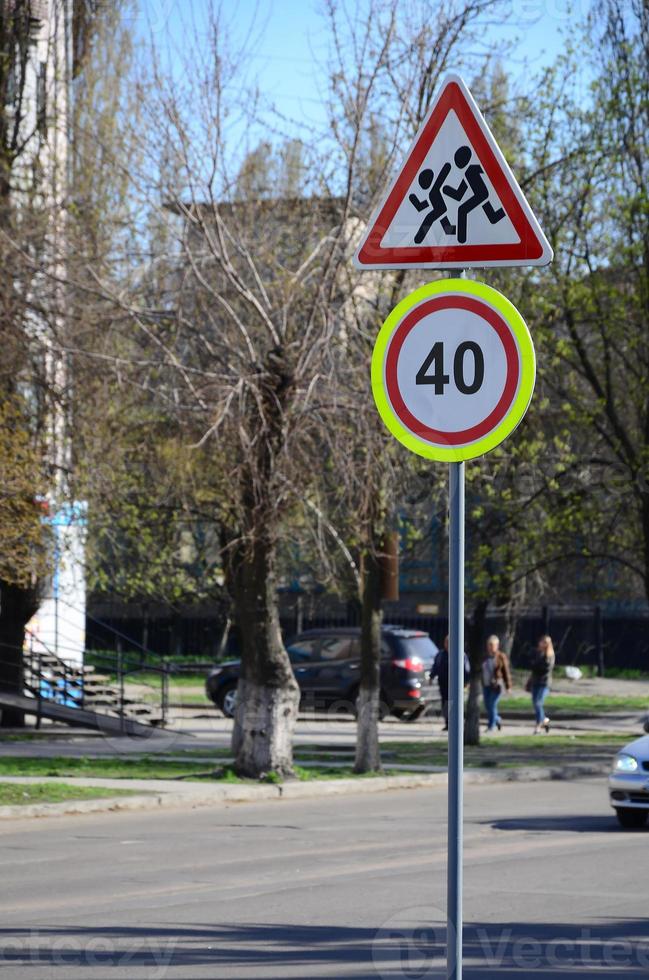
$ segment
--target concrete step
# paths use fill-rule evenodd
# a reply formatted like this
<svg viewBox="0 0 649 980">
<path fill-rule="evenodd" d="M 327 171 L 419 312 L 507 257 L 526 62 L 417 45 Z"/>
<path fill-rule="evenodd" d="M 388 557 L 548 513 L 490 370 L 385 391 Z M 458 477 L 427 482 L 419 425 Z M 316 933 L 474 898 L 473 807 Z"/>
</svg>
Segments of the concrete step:
<svg viewBox="0 0 649 980">
<path fill-rule="evenodd" d="M 96 713 L 106 718 L 119 721 L 122 716 L 129 723 L 136 724 L 138 719 L 148 725 L 158 725 L 162 723 L 159 704 L 149 704 L 135 697 L 120 697 L 120 687 L 107 675 L 99 673 L 94 665 L 75 667 L 67 667 L 56 656 L 44 653 L 39 657 L 29 657 L 25 659 L 25 670 L 26 686 L 35 692 L 45 690 L 41 685 L 49 683 L 56 689 L 57 695 L 63 694 L 69 701 L 77 699 L 79 707 L 73 710 L 79 710 L 83 699 L 83 710 Z M 49 705 L 55 703 L 55 698 L 47 699 Z"/>
</svg>

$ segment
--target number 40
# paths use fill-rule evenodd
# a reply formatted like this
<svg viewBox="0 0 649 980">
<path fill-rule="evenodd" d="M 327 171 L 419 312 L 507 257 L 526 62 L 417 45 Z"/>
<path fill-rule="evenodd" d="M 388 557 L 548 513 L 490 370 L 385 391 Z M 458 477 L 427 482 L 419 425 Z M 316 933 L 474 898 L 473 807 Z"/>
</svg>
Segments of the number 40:
<svg viewBox="0 0 649 980">
<path fill-rule="evenodd" d="M 484 380 L 484 355 L 478 344 L 472 341 L 465 341 L 458 346 L 453 360 L 453 373 L 455 385 L 460 393 L 469 395 L 474 394 L 481 388 Z M 433 385 L 435 395 L 444 395 L 444 390 L 450 381 L 449 375 L 444 373 L 444 345 L 442 341 L 437 341 L 416 374 L 416 385 Z M 472 383 L 467 384 L 465 374 L 465 357 L 468 352 L 472 353 L 474 370 Z M 434 370 L 432 374 L 427 373 L 432 366 Z"/>
</svg>

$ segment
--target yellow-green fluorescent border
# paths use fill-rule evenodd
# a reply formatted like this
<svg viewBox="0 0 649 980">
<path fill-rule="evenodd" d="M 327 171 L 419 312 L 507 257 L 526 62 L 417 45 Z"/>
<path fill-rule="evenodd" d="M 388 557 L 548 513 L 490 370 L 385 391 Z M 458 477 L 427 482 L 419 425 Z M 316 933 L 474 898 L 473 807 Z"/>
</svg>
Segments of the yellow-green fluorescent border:
<svg viewBox="0 0 649 980">
<path fill-rule="evenodd" d="M 446 462 L 456 462 L 472 459 L 488 453 L 506 439 L 515 429 L 526 413 L 533 393 L 536 375 L 536 361 L 534 347 L 527 325 L 516 308 L 503 294 L 486 284 L 472 280 L 458 279 L 445 279 L 424 285 L 407 296 L 392 310 L 381 328 L 373 352 L 371 368 L 371 382 L 374 399 L 381 418 L 392 435 L 412 452 L 429 459 Z M 422 301 L 444 294 L 455 295 L 464 293 L 486 302 L 501 315 L 514 334 L 520 358 L 520 377 L 517 393 L 507 415 L 489 434 L 465 446 L 447 447 L 433 445 L 415 436 L 405 427 L 392 409 L 387 393 L 384 376 L 384 365 L 388 346 L 396 329 L 405 316 Z"/>
</svg>

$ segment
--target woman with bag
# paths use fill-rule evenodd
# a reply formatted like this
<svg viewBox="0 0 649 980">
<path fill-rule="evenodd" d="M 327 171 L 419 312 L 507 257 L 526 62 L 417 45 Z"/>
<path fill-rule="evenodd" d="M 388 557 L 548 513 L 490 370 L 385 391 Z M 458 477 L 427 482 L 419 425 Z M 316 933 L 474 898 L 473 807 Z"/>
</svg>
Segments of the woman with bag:
<svg viewBox="0 0 649 980">
<path fill-rule="evenodd" d="M 502 720 L 498 713 L 498 704 L 504 688 L 511 693 L 512 684 L 509 660 L 506 654 L 500 649 L 499 638 L 493 635 L 488 638 L 486 646 L 487 654 L 482 665 L 483 696 L 487 718 L 487 732 L 492 732 L 496 729 L 501 730 L 502 726 Z"/>
<path fill-rule="evenodd" d="M 538 734 L 542 731 L 549 732 L 550 728 L 550 721 L 545 712 L 544 703 L 550 689 L 555 660 L 555 654 L 552 640 L 549 635 L 544 635 L 539 639 L 537 649 L 532 660 L 531 673 L 526 686 L 531 695 L 535 716 L 535 723 L 534 735 Z"/>
</svg>

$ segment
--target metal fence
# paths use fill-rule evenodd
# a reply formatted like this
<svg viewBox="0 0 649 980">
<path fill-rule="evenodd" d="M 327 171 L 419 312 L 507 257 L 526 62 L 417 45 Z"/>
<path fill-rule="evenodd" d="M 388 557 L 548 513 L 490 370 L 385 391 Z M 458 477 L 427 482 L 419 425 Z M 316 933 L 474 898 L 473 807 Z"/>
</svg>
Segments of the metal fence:
<svg viewBox="0 0 649 980">
<path fill-rule="evenodd" d="M 553 636 L 559 664 L 573 664 L 584 667 L 649 671 L 649 613 L 611 612 L 594 607 L 565 608 L 560 606 L 525 610 L 518 620 L 512 650 L 512 660 L 515 666 L 525 666 L 540 635 L 547 632 Z M 194 617 L 187 615 L 148 620 L 115 616 L 88 622 L 88 650 L 142 651 L 144 638 L 147 642 L 147 659 L 158 657 L 190 658 L 200 662 L 214 660 L 221 655 L 237 657 L 238 651 L 236 627 L 231 630 L 224 651 L 221 646 L 226 622 L 221 618 Z M 351 609 L 336 615 L 327 614 L 301 617 L 298 623 L 293 615 L 283 617 L 281 626 L 286 640 L 294 635 L 298 626 L 302 629 L 353 626 L 359 626 L 358 615 Z M 439 646 L 447 632 L 446 616 L 428 616 L 404 613 L 386 613 L 385 622 L 426 631 Z M 496 612 L 487 615 L 485 634 L 505 632 L 504 616 Z"/>
</svg>

